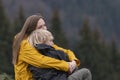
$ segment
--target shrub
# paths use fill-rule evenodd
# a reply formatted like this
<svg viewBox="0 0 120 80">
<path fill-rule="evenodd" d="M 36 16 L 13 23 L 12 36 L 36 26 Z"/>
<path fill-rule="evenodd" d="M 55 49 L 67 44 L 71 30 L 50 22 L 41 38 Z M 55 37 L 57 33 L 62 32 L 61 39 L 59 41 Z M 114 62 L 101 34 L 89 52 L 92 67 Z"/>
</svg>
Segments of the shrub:
<svg viewBox="0 0 120 80">
<path fill-rule="evenodd" d="M 15 80 L 12 78 L 13 77 L 5 73 L 1 74 L 0 75 L 0 80 Z"/>
</svg>

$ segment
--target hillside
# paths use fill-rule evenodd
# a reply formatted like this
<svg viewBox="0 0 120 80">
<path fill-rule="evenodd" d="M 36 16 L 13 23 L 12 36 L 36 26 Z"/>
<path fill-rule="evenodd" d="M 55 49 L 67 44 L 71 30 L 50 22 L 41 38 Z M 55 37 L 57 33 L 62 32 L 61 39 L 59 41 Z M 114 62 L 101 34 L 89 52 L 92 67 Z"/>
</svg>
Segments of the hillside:
<svg viewBox="0 0 120 80">
<path fill-rule="evenodd" d="M 77 36 L 78 34 L 78 30 L 82 27 L 82 23 L 85 17 L 88 17 L 90 20 L 90 24 L 91 28 L 98 27 L 100 27 L 101 31 L 106 39 L 107 40 L 111 39 L 112 35 L 113 34 L 114 34 L 118 42 L 120 41 L 120 31 L 119 33 L 120 27 L 120 22 L 119 24 L 120 18 L 120 8 L 119 10 L 120 5 L 120 1 L 118 0 L 83 0 L 48 0 L 3 0 L 5 9 L 7 14 L 11 20 L 13 20 L 15 16 L 16 16 L 20 6 L 22 6 L 24 9 L 25 13 L 27 16 L 32 14 L 40 12 L 45 18 L 48 25 L 49 25 L 50 21 L 50 18 L 54 9 L 59 9 L 61 21 L 62 21 L 62 28 L 65 28 L 64 31 L 67 35 L 70 40 L 75 34 Z M 77 37 L 76 38 L 77 41 Z"/>
</svg>

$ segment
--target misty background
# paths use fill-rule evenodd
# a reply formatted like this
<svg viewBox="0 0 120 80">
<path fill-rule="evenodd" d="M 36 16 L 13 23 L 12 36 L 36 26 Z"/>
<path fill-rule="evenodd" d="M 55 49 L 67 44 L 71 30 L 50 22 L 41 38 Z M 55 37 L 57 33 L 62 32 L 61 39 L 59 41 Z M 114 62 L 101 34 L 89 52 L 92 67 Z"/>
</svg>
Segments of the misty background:
<svg viewBox="0 0 120 80">
<path fill-rule="evenodd" d="M 26 18 L 29 16 L 34 14 L 39 13 L 43 16 L 45 21 L 48 28 L 53 34 L 55 38 L 55 43 L 65 48 L 70 49 L 75 52 L 75 54 L 81 61 L 81 66 L 78 68 L 82 68 L 85 67 L 91 70 L 93 76 L 93 80 L 119 80 L 120 78 L 119 76 L 120 72 L 120 54 L 119 50 L 120 46 L 120 21 L 120 8 L 119 10 L 120 5 L 120 1 L 118 0 L 65 0 L 0 0 L 0 51 L 1 49 L 0 56 L 0 64 L 3 66 L 0 66 L 0 72 L 1 74 L 5 73 L 13 77 L 14 77 L 13 65 L 11 64 L 12 56 L 12 42 L 15 35 L 15 34 L 19 32 L 23 25 Z"/>
</svg>

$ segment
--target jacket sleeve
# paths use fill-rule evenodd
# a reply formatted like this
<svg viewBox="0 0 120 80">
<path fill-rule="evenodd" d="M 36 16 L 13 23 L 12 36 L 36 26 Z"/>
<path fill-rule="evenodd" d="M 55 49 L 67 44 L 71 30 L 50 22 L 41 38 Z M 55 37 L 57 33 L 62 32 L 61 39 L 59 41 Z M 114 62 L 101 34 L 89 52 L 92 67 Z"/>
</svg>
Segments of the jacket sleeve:
<svg viewBox="0 0 120 80">
<path fill-rule="evenodd" d="M 68 56 L 70 60 L 70 61 L 75 60 L 77 64 L 78 67 L 80 64 L 80 60 L 77 59 L 75 55 L 71 50 L 62 48 L 56 45 L 53 45 L 53 47 L 57 50 L 61 50 L 65 52 Z"/>
<path fill-rule="evenodd" d="M 27 63 L 40 68 L 54 68 L 58 70 L 66 71 L 67 73 L 68 69 L 68 63 L 66 61 L 62 60 L 58 60 L 54 58 L 48 57 L 41 54 L 33 47 L 29 44 L 27 40 L 23 40 L 21 44 L 21 47 L 19 57 L 20 59 Z"/>
</svg>

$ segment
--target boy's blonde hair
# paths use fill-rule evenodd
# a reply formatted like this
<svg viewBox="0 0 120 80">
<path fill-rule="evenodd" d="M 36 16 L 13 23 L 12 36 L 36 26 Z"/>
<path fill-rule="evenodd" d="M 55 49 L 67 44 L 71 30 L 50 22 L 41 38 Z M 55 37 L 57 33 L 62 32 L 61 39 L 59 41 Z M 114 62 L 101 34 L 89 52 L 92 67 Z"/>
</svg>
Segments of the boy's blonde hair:
<svg viewBox="0 0 120 80">
<path fill-rule="evenodd" d="M 36 44 L 40 44 L 47 43 L 45 42 L 51 39 L 53 39 L 53 36 L 51 32 L 47 30 L 42 29 L 38 29 L 34 31 L 33 31 L 28 38 L 29 43 L 33 46 L 35 46 Z"/>
</svg>

